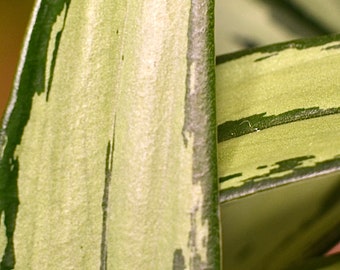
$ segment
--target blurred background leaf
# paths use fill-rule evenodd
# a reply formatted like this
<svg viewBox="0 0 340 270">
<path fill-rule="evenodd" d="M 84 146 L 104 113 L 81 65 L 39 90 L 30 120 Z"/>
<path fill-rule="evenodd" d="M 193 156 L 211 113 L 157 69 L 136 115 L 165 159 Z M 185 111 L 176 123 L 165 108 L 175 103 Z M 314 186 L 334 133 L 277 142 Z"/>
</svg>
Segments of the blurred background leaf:
<svg viewBox="0 0 340 270">
<path fill-rule="evenodd" d="M 235 1 L 220 0 L 216 0 L 215 8 L 216 10 L 216 55 L 219 55 L 247 48 L 256 47 L 280 42 L 299 38 L 323 35 L 336 32 L 340 32 L 340 26 L 338 22 L 338 18 L 340 13 L 340 1 L 334 0 L 242 0 Z"/>
</svg>

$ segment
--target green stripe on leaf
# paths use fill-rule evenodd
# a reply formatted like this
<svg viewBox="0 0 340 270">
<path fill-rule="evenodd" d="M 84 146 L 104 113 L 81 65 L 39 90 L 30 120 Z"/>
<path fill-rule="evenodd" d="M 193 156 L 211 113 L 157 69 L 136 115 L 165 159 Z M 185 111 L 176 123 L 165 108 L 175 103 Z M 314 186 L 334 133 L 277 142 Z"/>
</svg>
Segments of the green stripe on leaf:
<svg viewBox="0 0 340 270">
<path fill-rule="evenodd" d="M 252 116 L 233 121 L 227 121 L 222 124 L 218 125 L 218 142 L 222 142 L 230 139 L 244 135 L 255 132 L 275 126 L 289 123 L 323 116 L 340 113 L 340 107 L 334 108 L 325 109 L 321 109 L 318 107 L 312 107 L 314 108 L 301 109 L 297 109 L 293 110 L 277 115 L 266 116 L 266 113 L 257 114 Z"/>
<path fill-rule="evenodd" d="M 315 162 L 315 164 L 311 166 L 302 166 L 304 161 L 314 159 L 314 156 L 305 156 L 276 162 L 273 166 L 279 166 L 269 170 L 269 172 L 244 179 L 239 179 L 239 186 L 230 187 L 222 190 L 220 193 L 220 200 L 221 202 L 247 195 L 253 193 L 253 190 L 260 191 L 280 185 L 290 183 L 299 180 L 326 174 L 340 170 L 340 157 L 334 157 L 334 159 L 327 160 L 320 162 Z M 239 177 L 239 178 L 243 175 L 241 174 L 228 175 L 224 177 L 220 177 L 219 180 L 221 183 L 227 181 L 232 178 Z"/>
<path fill-rule="evenodd" d="M 261 47 L 244 50 L 229 54 L 221 55 L 216 58 L 216 65 L 223 64 L 223 63 L 241 58 L 241 57 L 256 53 L 268 53 L 279 52 L 288 49 L 294 48 L 298 50 L 303 50 L 308 48 L 320 46 L 335 41 L 339 41 L 340 34 L 335 34 L 333 35 L 329 35 L 317 37 L 310 38 L 300 39 L 293 41 L 284 42 L 272 45 L 265 46 Z M 332 48 L 338 48 L 333 45 Z"/>
</svg>

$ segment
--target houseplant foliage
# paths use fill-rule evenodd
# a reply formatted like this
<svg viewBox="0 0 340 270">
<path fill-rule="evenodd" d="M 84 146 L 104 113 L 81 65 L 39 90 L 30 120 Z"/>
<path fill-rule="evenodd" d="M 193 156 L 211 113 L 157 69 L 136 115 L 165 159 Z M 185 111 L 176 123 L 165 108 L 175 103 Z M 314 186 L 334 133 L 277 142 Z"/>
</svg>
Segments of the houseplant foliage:
<svg viewBox="0 0 340 270">
<path fill-rule="evenodd" d="M 215 107 L 214 49 L 213 40 L 213 1 L 121 1 L 39 0 L 36 4 L 9 106 L 3 119 L 0 140 L 0 210 L 4 218 L 3 235 L 0 246 L 4 253 L 0 269 L 43 269 L 220 269 L 218 200 L 221 204 L 224 269 L 314 269 L 339 266 L 339 257 L 311 258 L 321 254 L 338 239 L 339 215 L 339 166 L 338 139 L 339 106 L 336 70 L 338 59 L 339 36 L 292 42 L 232 54 L 218 58 Z M 221 195 L 218 199 L 218 180 L 221 186 Z M 273 1 L 253 1 L 262 5 Z M 303 1 L 288 1 L 303 6 Z"/>
<path fill-rule="evenodd" d="M 1 211 L 5 218 L 6 239 L 2 239 L 3 254 L 2 265 L 4 269 L 38 269 L 185 269 L 218 269 L 219 263 L 218 187 L 216 172 L 214 81 L 213 1 L 114 1 L 37 0 L 10 104 L 2 121 L 1 140 Z"/>
<path fill-rule="evenodd" d="M 226 269 L 246 269 L 281 268 L 288 264 L 294 269 L 318 269 L 322 266 L 316 262 L 325 260 L 323 267 L 327 265 L 328 269 L 338 269 L 339 263 L 336 257 L 313 259 L 307 263 L 310 257 L 321 256 L 329 248 L 339 240 L 339 213 L 337 165 L 339 133 L 337 115 L 307 120 L 313 116 L 312 110 L 302 110 L 313 103 L 313 107 L 330 111 L 337 114 L 340 102 L 337 87 L 337 36 L 301 41 L 296 41 L 235 53 L 217 58 L 217 123 L 219 127 L 219 177 L 221 181 L 221 206 L 224 264 Z M 234 50 L 269 44 L 299 37 L 323 35 L 339 31 L 337 1 L 299 0 L 278 1 L 264 0 L 241 0 L 236 2 L 230 1 L 216 1 L 216 54 L 224 54 Z M 222 139 L 222 126 L 226 121 L 235 126 L 227 128 L 235 131 L 235 127 L 242 129 L 241 134 L 227 140 Z M 314 169 L 314 174 L 325 174 L 318 179 L 308 176 L 296 178 L 292 172 L 311 170 L 319 162 L 320 170 Z M 280 122 L 278 118 L 289 118 L 285 112 L 296 110 L 295 115 L 297 122 Z M 274 185 L 275 189 L 264 189 L 266 179 L 278 178 Z M 333 164 L 333 174 L 326 166 L 322 169 L 322 158 Z M 281 185 L 284 178 L 290 181 L 290 185 Z M 254 195 L 243 196 L 246 190 Z M 330 124 L 328 129 L 323 127 L 326 123 Z M 265 126 L 271 122 L 276 126 Z M 269 120 L 261 123 L 260 118 Z M 248 188 L 242 184 L 248 182 Z M 262 188 L 267 191 L 259 192 Z M 259 117 L 247 118 L 255 115 Z"/>
<path fill-rule="evenodd" d="M 323 37 L 300 40 L 234 53 L 217 58 L 216 79 L 217 116 L 218 134 L 218 160 L 222 225 L 224 269 L 285 269 L 309 258 L 322 254 L 339 240 L 340 215 L 339 184 L 340 171 L 339 144 L 340 104 L 338 72 L 340 35 Z"/>
</svg>

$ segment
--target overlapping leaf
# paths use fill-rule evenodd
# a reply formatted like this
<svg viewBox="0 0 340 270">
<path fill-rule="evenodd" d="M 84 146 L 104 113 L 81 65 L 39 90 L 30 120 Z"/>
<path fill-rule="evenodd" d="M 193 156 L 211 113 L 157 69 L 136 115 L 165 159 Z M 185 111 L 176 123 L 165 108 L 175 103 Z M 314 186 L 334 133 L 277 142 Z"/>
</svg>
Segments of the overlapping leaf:
<svg viewBox="0 0 340 270">
<path fill-rule="evenodd" d="M 340 167 L 340 106 L 338 66 L 340 62 L 340 36 L 330 36 L 275 45 L 228 55 L 218 58 L 217 79 L 218 166 L 221 189 L 224 259 L 226 269 L 280 269 L 304 258 L 322 253 L 339 239 L 340 211 L 339 191 Z"/>
</svg>

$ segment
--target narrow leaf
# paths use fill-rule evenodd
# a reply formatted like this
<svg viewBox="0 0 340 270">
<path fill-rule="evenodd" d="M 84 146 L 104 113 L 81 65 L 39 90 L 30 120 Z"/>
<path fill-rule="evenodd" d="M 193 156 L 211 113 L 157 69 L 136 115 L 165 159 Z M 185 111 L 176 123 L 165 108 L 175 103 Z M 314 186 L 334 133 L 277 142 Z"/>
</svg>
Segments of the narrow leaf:
<svg viewBox="0 0 340 270">
<path fill-rule="evenodd" d="M 221 188 L 223 247 L 224 269 L 280 269 L 289 265 L 293 262 L 325 252 L 339 237 L 340 217 L 339 185 L 340 169 L 340 101 L 338 91 L 340 83 L 337 72 L 340 61 L 340 36 L 333 36 L 290 42 L 236 53 L 219 57 L 216 71 L 217 85 L 218 163 L 219 167 L 218 172 Z"/>
<path fill-rule="evenodd" d="M 142 1 L 74 0 L 43 0 L 37 2 L 17 77 L 10 105 L 3 120 L 1 133 L 0 194 L 1 210 L 5 215 L 7 239 L 1 239 L 4 256 L 1 264 L 9 269 L 13 268 L 16 256 L 16 269 L 219 269 L 218 184 L 216 180 L 216 164 L 214 82 L 213 2 L 200 0 L 163 2 L 147 0 Z"/>
</svg>

